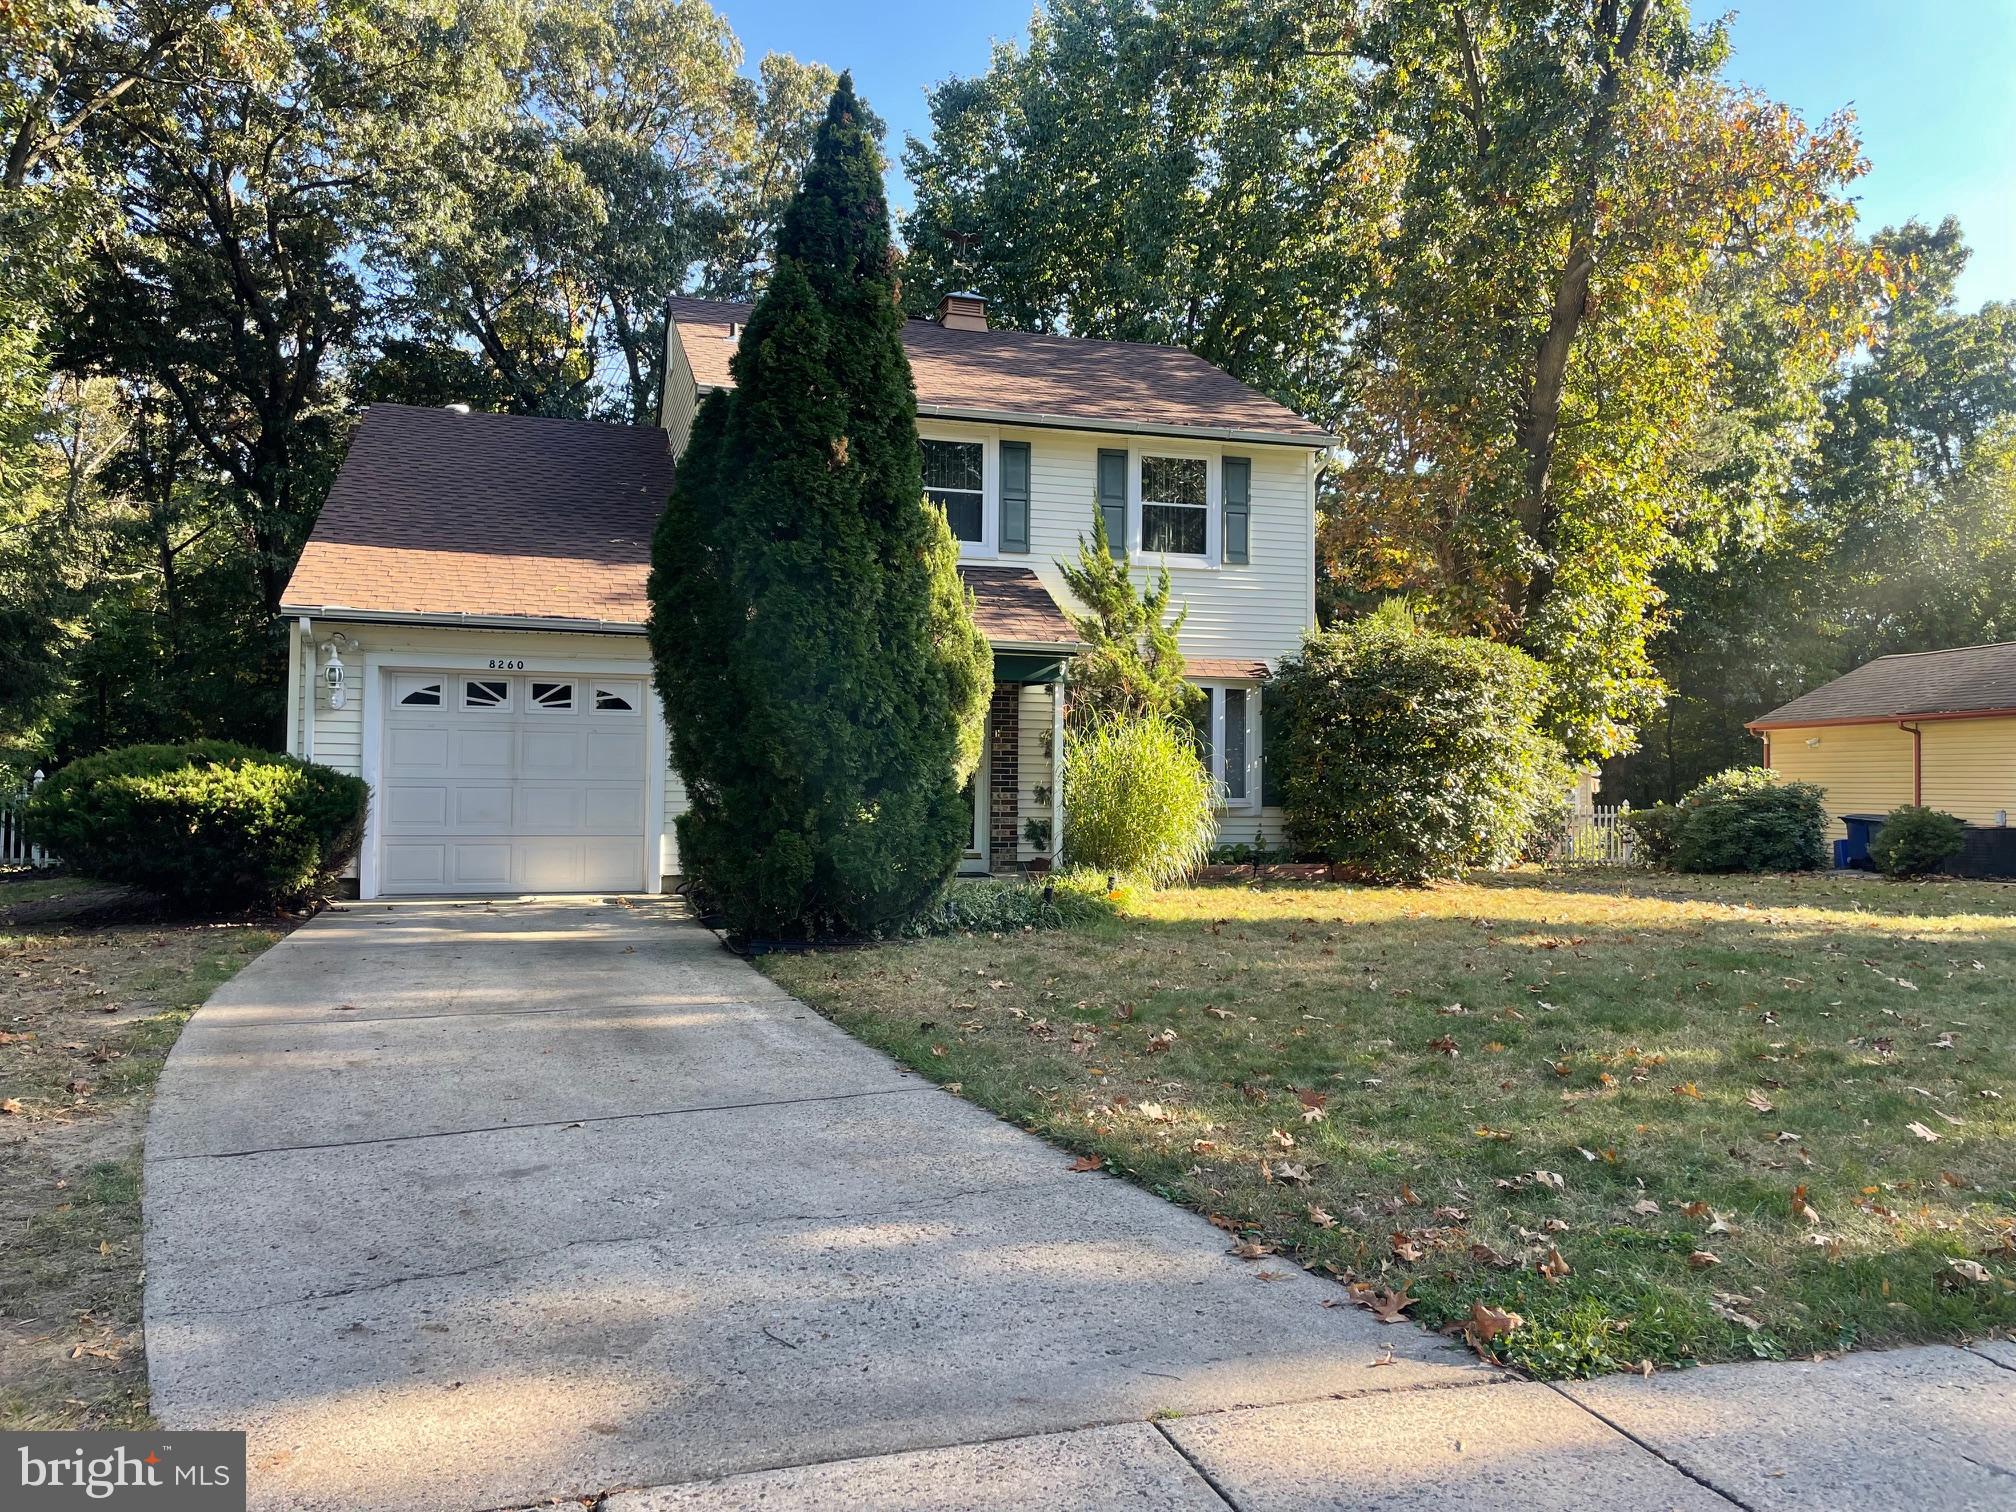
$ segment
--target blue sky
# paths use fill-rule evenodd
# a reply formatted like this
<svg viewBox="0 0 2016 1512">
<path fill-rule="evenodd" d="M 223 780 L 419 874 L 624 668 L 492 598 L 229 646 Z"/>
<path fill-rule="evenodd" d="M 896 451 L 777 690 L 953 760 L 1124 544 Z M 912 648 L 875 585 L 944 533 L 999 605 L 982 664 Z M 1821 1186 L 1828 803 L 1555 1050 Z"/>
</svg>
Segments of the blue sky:
<svg viewBox="0 0 2016 1512">
<path fill-rule="evenodd" d="M 1947 212 L 1959 215 L 1975 254 L 1959 291 L 1967 304 L 2016 297 L 2016 0 L 1754 0 L 1734 16 L 1732 75 L 1791 104 L 1813 121 L 1842 106 L 1854 106 L 1873 171 L 1857 187 L 1865 223 L 1875 226 L 1915 216 L 1935 222 Z M 924 89 L 941 78 L 984 70 L 992 37 L 1024 38 L 1031 0 L 716 0 L 751 56 L 779 50 L 854 70 L 858 88 L 890 124 L 893 155 L 907 133 L 927 133 Z M 892 175 L 892 198 L 908 203 L 899 173 Z M 1696 15 L 1720 14 L 1725 6 L 1696 2 Z"/>
</svg>

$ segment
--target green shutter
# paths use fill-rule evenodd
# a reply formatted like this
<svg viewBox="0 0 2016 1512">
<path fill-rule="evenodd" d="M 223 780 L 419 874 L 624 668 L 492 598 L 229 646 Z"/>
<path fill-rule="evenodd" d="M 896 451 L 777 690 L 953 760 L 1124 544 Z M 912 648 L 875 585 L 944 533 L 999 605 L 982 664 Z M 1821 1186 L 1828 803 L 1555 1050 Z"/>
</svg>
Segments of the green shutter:
<svg viewBox="0 0 2016 1512">
<path fill-rule="evenodd" d="M 1259 750 L 1261 769 L 1261 804 L 1266 807 L 1282 807 L 1282 772 L 1274 761 L 1270 738 L 1268 701 L 1263 692 L 1260 696 L 1259 715 Z"/>
<path fill-rule="evenodd" d="M 1223 561 L 1229 564 L 1245 564 L 1249 563 L 1251 462 L 1249 458 L 1228 456 L 1223 459 Z"/>
<path fill-rule="evenodd" d="M 1128 453 L 1123 450 L 1103 450 L 1098 451 L 1097 474 L 1098 500 L 1103 516 L 1110 551 L 1114 558 L 1124 560 L 1127 553 L 1127 506 L 1126 499 L 1128 464 Z"/>
<path fill-rule="evenodd" d="M 1003 441 L 1000 445 L 1000 512 L 999 549 L 1005 553 L 1027 553 L 1030 548 L 1030 495 L 1031 449 L 1027 442 Z"/>
</svg>

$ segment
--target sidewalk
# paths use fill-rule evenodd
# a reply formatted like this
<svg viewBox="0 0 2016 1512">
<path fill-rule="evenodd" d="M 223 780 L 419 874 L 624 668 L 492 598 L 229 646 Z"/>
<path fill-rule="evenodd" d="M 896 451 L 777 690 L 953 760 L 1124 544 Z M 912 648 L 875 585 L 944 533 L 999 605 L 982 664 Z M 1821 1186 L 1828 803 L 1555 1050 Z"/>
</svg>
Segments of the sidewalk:
<svg viewBox="0 0 2016 1512">
<path fill-rule="evenodd" d="M 2016 1508 L 2016 1343 L 1989 1342 L 1972 1351 L 1943 1346 L 1854 1355 L 1821 1363 L 1733 1365 L 1552 1387 L 1523 1382 L 1419 1390 L 1244 1410 L 815 1465 L 609 1496 L 600 1512 L 779 1512 L 844 1507 L 856 1512 L 1052 1512 L 1076 1507 L 1261 1512 L 1503 1512 L 1507 1509 L 1709 1512 L 1729 1508 L 1837 1512 L 1929 1508 L 1950 1512 Z"/>
</svg>

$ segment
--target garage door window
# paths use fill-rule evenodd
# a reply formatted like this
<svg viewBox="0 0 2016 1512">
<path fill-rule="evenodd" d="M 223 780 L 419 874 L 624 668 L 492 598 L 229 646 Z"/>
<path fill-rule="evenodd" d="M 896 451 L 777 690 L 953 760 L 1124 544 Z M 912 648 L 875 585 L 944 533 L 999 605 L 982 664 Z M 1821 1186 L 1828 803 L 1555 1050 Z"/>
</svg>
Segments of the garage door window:
<svg viewBox="0 0 2016 1512">
<path fill-rule="evenodd" d="M 398 683 L 399 695 L 398 701 L 402 706 L 419 707 L 440 707 L 443 702 L 443 686 L 440 681 L 409 678 L 401 678 Z"/>
<path fill-rule="evenodd" d="M 464 683 L 463 705 L 466 709 L 509 710 L 511 686 L 506 680 L 484 680 L 470 679 Z"/>
<path fill-rule="evenodd" d="M 571 712 L 575 705 L 575 685 L 570 682 L 551 682 L 533 681 L 530 686 L 531 706 L 535 712 Z"/>
<path fill-rule="evenodd" d="M 599 714 L 629 714 L 637 712 L 640 687 L 636 684 L 630 683 L 598 684 L 594 686 L 592 711 Z"/>
</svg>

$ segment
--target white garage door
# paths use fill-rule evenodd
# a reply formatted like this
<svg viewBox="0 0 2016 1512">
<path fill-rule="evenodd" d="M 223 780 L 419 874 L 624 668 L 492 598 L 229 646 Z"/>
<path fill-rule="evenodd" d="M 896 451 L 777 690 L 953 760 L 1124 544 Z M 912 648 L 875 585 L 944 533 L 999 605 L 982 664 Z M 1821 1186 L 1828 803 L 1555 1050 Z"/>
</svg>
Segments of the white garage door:
<svg viewBox="0 0 2016 1512">
<path fill-rule="evenodd" d="M 480 672 L 394 672 L 386 675 L 380 783 L 379 890 L 386 894 L 634 890 L 645 883 L 647 737 L 643 678 Z"/>
</svg>

